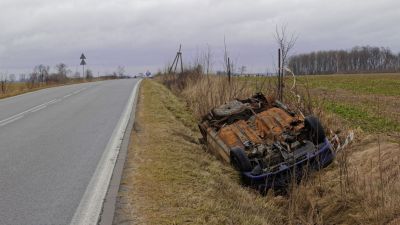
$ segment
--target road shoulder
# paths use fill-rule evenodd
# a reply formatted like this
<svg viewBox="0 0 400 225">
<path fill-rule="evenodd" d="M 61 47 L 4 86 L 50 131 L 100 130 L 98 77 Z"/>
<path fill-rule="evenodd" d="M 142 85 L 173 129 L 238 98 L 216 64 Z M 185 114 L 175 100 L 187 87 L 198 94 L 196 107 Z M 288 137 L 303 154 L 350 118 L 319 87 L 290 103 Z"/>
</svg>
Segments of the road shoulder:
<svg viewBox="0 0 400 225">
<path fill-rule="evenodd" d="M 130 144 L 118 195 L 114 224 L 239 224 L 278 224 L 283 222 L 274 204 L 240 185 L 239 177 L 231 167 L 223 164 L 211 155 L 206 153 L 197 140 L 200 135 L 197 130 L 195 120 L 182 102 L 163 86 L 155 81 L 146 80 L 142 83 L 135 123 L 132 131 Z"/>
</svg>

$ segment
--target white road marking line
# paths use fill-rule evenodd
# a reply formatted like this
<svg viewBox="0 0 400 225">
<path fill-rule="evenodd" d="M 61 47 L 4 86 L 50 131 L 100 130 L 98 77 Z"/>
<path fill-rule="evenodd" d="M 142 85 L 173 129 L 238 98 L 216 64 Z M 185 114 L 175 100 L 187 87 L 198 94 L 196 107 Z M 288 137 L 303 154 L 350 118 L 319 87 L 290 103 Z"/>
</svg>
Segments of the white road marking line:
<svg viewBox="0 0 400 225">
<path fill-rule="evenodd" d="M 39 111 L 40 111 L 40 110 L 45 108 L 48 106 L 46 105 L 43 106 L 35 109 L 36 110 L 34 110 L 29 111 L 33 113 Z"/>
<path fill-rule="evenodd" d="M 30 113 L 28 112 L 33 112 L 38 108 L 40 108 L 44 106 L 47 106 L 57 101 L 57 99 L 53 99 L 55 100 L 52 100 L 48 102 L 42 104 L 31 108 L 21 113 L 23 114 Z"/>
<path fill-rule="evenodd" d="M 0 98 L 0 102 L 11 100 L 15 98 L 21 98 L 23 96 L 30 95 L 34 94 L 38 92 L 42 92 L 50 89 L 57 88 L 62 88 L 70 86 L 68 85 L 64 86 L 58 87 L 51 87 L 29 92 L 14 96 L 1 99 Z M 77 85 L 92 85 L 84 88 L 81 89 L 83 90 L 100 85 L 98 84 L 74 84 Z M 101 83 L 105 81 L 103 81 L 98 81 L 94 83 Z"/>
<path fill-rule="evenodd" d="M 23 115 L 16 117 L 10 120 L 0 123 L 0 127 L 3 126 L 4 126 L 20 119 L 23 118 Z"/>
<path fill-rule="evenodd" d="M 55 99 L 46 103 L 45 104 L 45 105 L 49 105 L 54 103 L 58 101 L 58 99 Z"/>
<path fill-rule="evenodd" d="M 11 120 L 15 121 L 14 120 L 15 118 L 19 118 L 20 116 L 24 116 L 26 114 L 30 112 L 34 112 L 35 110 L 44 106 L 50 105 L 51 104 L 55 102 L 57 100 L 55 99 L 50 101 L 28 109 L 29 110 L 22 111 L 24 112 L 19 113 L 7 118 L 0 121 L 0 124 L 2 124 Z"/>
<path fill-rule="evenodd" d="M 15 115 L 0 121 L 0 125 L 1 124 L 9 120 L 11 120 L 24 114 L 17 114 Z"/>
<path fill-rule="evenodd" d="M 75 94 L 79 93 L 88 88 L 81 88 L 83 89 L 79 89 L 79 90 L 64 96 L 63 97 L 58 99 L 54 99 L 50 101 L 44 103 L 30 108 L 22 112 L 9 117 L 0 121 L 0 126 L 3 126 L 10 123 L 15 121 L 21 118 L 26 114 L 29 113 L 33 113 L 45 108 L 49 105 L 54 104 L 59 102 L 63 99 L 67 98 Z"/>
<path fill-rule="evenodd" d="M 97 225 L 103 207 L 104 199 L 106 195 L 120 149 L 122 140 L 126 130 L 134 104 L 134 101 L 137 97 L 138 90 L 141 80 L 138 81 L 133 89 L 127 104 L 115 128 L 95 171 L 76 210 L 72 219 L 70 225 Z"/>
<path fill-rule="evenodd" d="M 63 98 L 67 98 L 73 96 L 71 95 L 75 95 L 83 91 L 84 90 L 88 89 L 87 88 L 84 88 L 80 89 L 71 93 L 64 96 L 63 97 Z"/>
</svg>

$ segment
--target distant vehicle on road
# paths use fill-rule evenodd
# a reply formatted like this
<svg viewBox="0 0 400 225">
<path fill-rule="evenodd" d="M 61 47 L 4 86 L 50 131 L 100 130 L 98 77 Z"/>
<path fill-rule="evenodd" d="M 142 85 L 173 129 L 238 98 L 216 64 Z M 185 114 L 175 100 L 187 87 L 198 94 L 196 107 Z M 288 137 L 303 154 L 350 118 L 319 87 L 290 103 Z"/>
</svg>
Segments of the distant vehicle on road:
<svg viewBox="0 0 400 225">
<path fill-rule="evenodd" d="M 134 76 L 134 78 L 151 78 L 152 77 L 152 73 L 149 71 L 148 71 L 144 74 L 145 73 L 140 73 Z"/>
</svg>

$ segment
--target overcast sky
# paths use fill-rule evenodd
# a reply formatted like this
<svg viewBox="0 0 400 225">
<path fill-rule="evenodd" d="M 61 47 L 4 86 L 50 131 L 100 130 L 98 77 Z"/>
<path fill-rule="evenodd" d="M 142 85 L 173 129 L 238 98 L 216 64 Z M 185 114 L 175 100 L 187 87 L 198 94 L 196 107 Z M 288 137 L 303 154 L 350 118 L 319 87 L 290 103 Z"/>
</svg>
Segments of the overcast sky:
<svg viewBox="0 0 400 225">
<path fill-rule="evenodd" d="M 83 51 L 87 57 L 88 65 L 96 75 L 114 71 L 118 65 L 125 66 L 127 73 L 132 74 L 148 70 L 155 72 L 172 61 L 180 42 L 182 43 L 184 62 L 188 63 L 194 59 L 197 52 L 203 51 L 208 44 L 211 48 L 215 59 L 214 70 L 220 69 L 222 64 L 223 42 L 225 35 L 230 54 L 237 65 L 246 65 L 249 72 L 265 72 L 272 69 L 277 47 L 273 37 L 276 24 L 287 24 L 288 30 L 300 35 L 292 54 L 318 50 L 337 49 L 348 49 L 357 45 L 366 45 L 390 47 L 395 52 L 400 51 L 400 1 L 396 0 L 176 0 L 0 0 L 0 73 L 29 73 L 35 65 L 42 64 L 53 66 L 60 62 L 66 63 L 73 72 L 79 71 L 79 56 Z"/>
</svg>

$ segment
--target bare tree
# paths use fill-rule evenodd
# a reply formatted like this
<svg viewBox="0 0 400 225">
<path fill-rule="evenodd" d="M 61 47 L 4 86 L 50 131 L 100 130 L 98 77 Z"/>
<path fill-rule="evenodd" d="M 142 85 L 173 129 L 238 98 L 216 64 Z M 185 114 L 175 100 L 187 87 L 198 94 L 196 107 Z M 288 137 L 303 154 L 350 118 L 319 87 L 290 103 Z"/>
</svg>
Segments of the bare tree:
<svg viewBox="0 0 400 225">
<path fill-rule="evenodd" d="M 295 44 L 297 39 L 297 35 L 293 33 L 288 33 L 286 24 L 279 26 L 277 24 L 275 32 L 275 38 L 277 43 L 279 47 L 279 55 L 278 72 L 278 76 L 277 95 L 279 100 L 283 102 L 283 93 L 284 83 L 283 78 L 285 74 L 285 70 L 283 68 L 286 66 L 287 62 L 287 58 L 291 49 L 293 48 Z"/>
<path fill-rule="evenodd" d="M 340 50 L 320 51 L 296 55 L 290 57 L 288 63 L 292 71 L 296 74 L 306 74 L 310 75 L 319 74 L 350 73 L 372 73 L 395 72 L 400 72 L 400 55 L 394 54 L 389 48 L 379 47 L 363 46 L 361 47 L 357 47 L 347 50 Z"/>
<path fill-rule="evenodd" d="M 60 63 L 56 65 L 56 68 L 58 75 L 65 77 L 67 76 L 68 70 L 67 65 L 63 63 Z"/>
<path fill-rule="evenodd" d="M 27 85 L 28 88 L 31 89 L 35 87 L 35 83 L 39 82 L 38 81 L 38 74 L 34 69 L 34 73 L 33 71 L 29 76 L 29 79 L 26 81 Z"/>
<path fill-rule="evenodd" d="M 228 64 L 231 64 L 227 61 L 229 61 L 229 57 L 227 47 L 226 41 L 226 37 L 224 35 L 224 64 L 225 70 L 227 73 L 230 69 L 229 67 L 230 65 Z"/>
<path fill-rule="evenodd" d="M 67 65 L 63 63 L 60 63 L 55 66 L 57 71 L 56 73 L 52 75 L 51 79 L 55 82 L 60 83 L 66 82 L 67 78 L 67 75 L 69 71 Z"/>
<path fill-rule="evenodd" d="M 239 71 L 240 73 L 240 75 L 246 74 L 245 73 L 247 69 L 247 67 L 243 65 L 244 66 L 241 66 Z"/>
<path fill-rule="evenodd" d="M 207 44 L 207 46 L 206 53 L 205 51 L 203 58 L 204 56 L 204 68 L 207 75 L 212 71 L 213 63 L 213 54 L 209 44 Z"/>
<path fill-rule="evenodd" d="M 26 74 L 20 74 L 19 77 L 19 81 L 21 82 L 25 82 L 26 80 Z"/>
<path fill-rule="evenodd" d="M 282 66 L 286 66 L 289 53 L 291 51 L 295 44 L 298 38 L 298 35 L 294 33 L 289 33 L 287 30 L 287 25 L 285 24 L 280 26 L 277 25 L 276 28 L 274 37 L 278 45 L 281 50 Z"/>
<path fill-rule="evenodd" d="M 6 94 L 7 90 L 8 82 L 7 75 L 2 74 L 0 77 L 0 84 L 1 92 L 2 94 Z"/>
<path fill-rule="evenodd" d="M 224 37 L 224 60 L 226 73 L 228 77 L 228 81 L 230 84 L 231 80 L 232 72 L 234 68 L 234 64 L 230 58 L 229 55 L 227 48 L 225 35 Z"/>
<path fill-rule="evenodd" d="M 11 74 L 7 77 L 10 79 L 8 79 L 10 83 L 12 83 L 16 81 L 16 77 L 15 74 Z"/>
<path fill-rule="evenodd" d="M 198 71 L 201 71 L 202 74 L 206 74 L 207 75 L 211 73 L 212 73 L 212 68 L 214 64 L 212 50 L 209 44 L 207 44 L 205 49 L 202 49 L 196 48 L 196 52 L 195 56 L 193 60 L 193 65 L 190 65 L 187 67 L 195 69 Z"/>
<path fill-rule="evenodd" d="M 37 76 L 39 82 L 46 82 L 47 78 L 48 79 L 50 68 L 49 66 L 46 66 L 42 64 L 41 64 L 37 66 L 35 66 L 34 71 L 38 76 L 38 78 Z"/>
<path fill-rule="evenodd" d="M 80 77 L 80 72 L 76 71 L 73 76 L 75 79 L 81 78 Z"/>
<path fill-rule="evenodd" d="M 91 80 L 93 79 L 93 72 L 89 69 L 87 69 L 86 72 L 86 79 L 90 81 Z"/>
<path fill-rule="evenodd" d="M 117 74 L 121 79 L 125 74 L 125 68 L 122 66 L 118 66 L 117 69 Z"/>
</svg>

